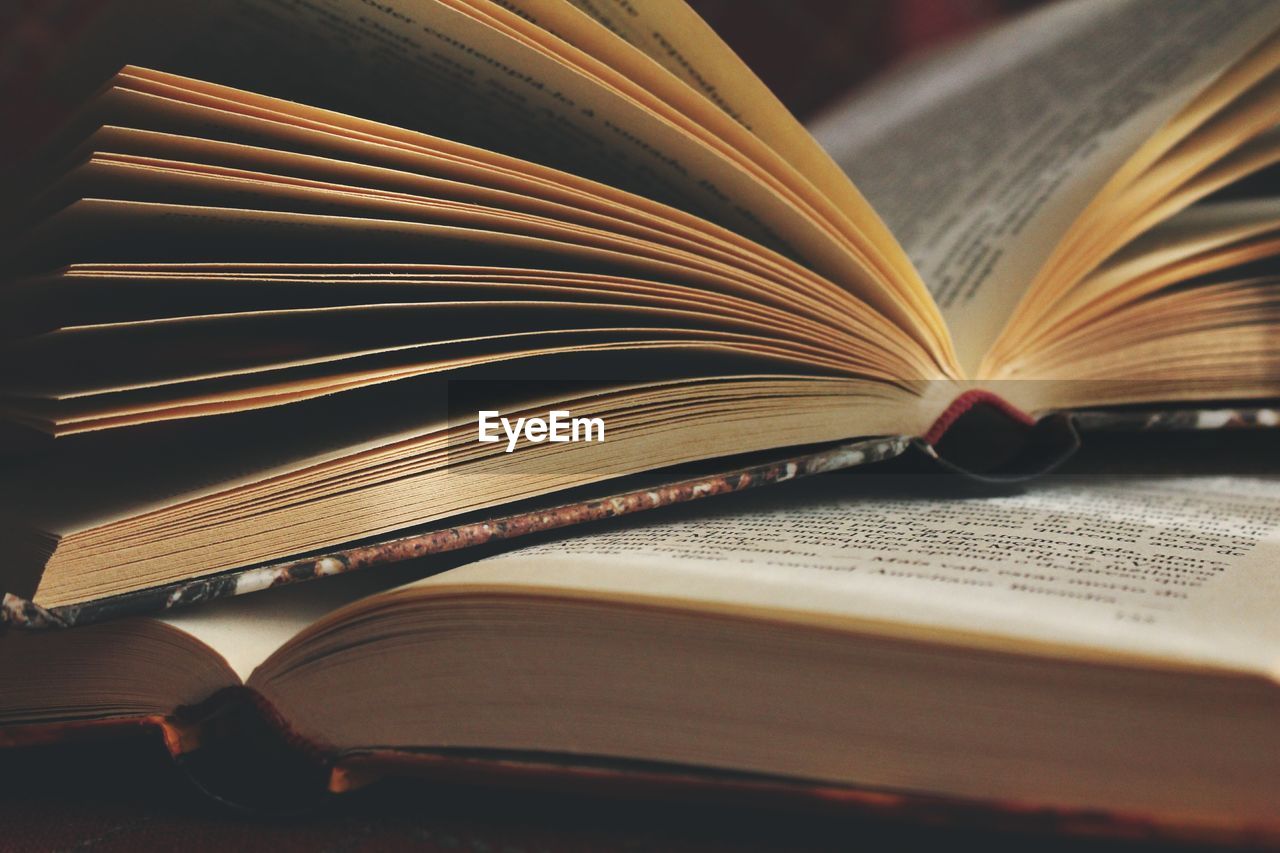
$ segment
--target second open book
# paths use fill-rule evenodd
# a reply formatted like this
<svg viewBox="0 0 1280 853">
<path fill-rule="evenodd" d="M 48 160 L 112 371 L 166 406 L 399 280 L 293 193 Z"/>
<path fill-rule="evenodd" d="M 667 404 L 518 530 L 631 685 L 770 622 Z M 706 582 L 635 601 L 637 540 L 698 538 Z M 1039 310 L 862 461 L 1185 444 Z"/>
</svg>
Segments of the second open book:
<svg viewBox="0 0 1280 853">
<path fill-rule="evenodd" d="M 533 545 L 397 587 L 422 564 L 287 588 L 155 618 L 134 618 L 57 632 L 13 634 L 0 643 L 0 746 L 155 728 L 199 782 L 238 802 L 277 808 L 323 790 L 344 791 L 388 774 L 422 773 L 447 779 L 619 786 L 632 791 L 646 777 L 670 788 L 792 796 L 900 810 L 907 803 L 922 816 L 1101 833 L 1274 843 L 1280 832 L 1274 807 L 1280 787 L 1280 625 L 1276 619 L 1280 484 L 1271 465 L 1253 476 L 1052 475 L 1022 492 L 979 496 L 918 477 L 831 476 L 728 499 L 705 510 Z"/>
<path fill-rule="evenodd" d="M 681 0 L 606 5 L 565 0 L 166 4 L 132 0 L 107 6 L 40 85 L 52 94 L 108 80 L 16 176 L 6 210 L 1 408 L 7 447 L 23 458 L 3 485 L 4 591 L 48 608 L 66 607 L 339 546 L 626 474 L 721 456 L 867 436 L 936 437 L 939 418 L 962 392 L 991 390 L 1028 417 L 1103 405 L 1256 400 L 1280 395 L 1276 300 L 1280 210 L 1269 186 L 1280 151 L 1275 118 L 1280 101 L 1280 8 L 1271 2 L 1075 2 L 1059 5 L 906 76 L 829 120 L 820 133 L 870 199 Z M 604 422 L 605 442 L 478 442 L 479 412 L 526 418 L 555 409 Z"/>
</svg>

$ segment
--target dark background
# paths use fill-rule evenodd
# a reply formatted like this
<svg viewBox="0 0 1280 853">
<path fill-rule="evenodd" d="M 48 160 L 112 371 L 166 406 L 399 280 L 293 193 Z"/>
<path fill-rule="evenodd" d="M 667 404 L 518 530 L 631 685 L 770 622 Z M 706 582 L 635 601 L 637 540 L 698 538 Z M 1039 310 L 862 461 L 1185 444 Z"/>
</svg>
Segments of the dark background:
<svg viewBox="0 0 1280 853">
<path fill-rule="evenodd" d="M 744 59 L 794 113 L 805 121 L 875 74 L 912 54 L 922 52 L 1003 18 L 1041 4 L 1046 0 L 790 0 L 689 0 L 691 4 Z"/>
<path fill-rule="evenodd" d="M 794 113 L 804 120 L 897 60 L 1041 3 L 1045 0 L 691 0 L 691 5 L 711 23 Z M 58 102 L 36 84 L 45 71 L 71 59 L 64 48 L 73 35 L 92 26 L 93 11 L 111 0 L 0 0 L 0 141 L 0 167 L 25 153 L 24 143 L 52 130 L 71 104 Z"/>
</svg>

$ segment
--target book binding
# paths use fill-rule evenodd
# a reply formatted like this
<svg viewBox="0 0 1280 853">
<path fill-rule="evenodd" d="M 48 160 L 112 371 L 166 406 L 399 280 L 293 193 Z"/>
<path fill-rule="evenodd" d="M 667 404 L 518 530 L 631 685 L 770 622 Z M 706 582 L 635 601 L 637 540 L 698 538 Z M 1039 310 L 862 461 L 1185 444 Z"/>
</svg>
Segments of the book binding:
<svg viewBox="0 0 1280 853">
<path fill-rule="evenodd" d="M 383 537 L 318 554 L 227 571 L 219 574 L 72 605 L 47 609 L 26 598 L 6 592 L 0 600 L 0 625 L 32 630 L 75 627 L 120 617 L 144 615 L 326 577 L 593 522 L 831 471 L 843 470 L 896 458 L 914 448 L 939 468 L 981 483 L 999 484 L 1025 481 L 1053 470 L 1079 449 L 1081 433 L 1280 428 L 1280 406 L 1246 406 L 1208 409 L 1166 408 L 1124 408 L 1053 413 L 1036 420 L 991 392 L 970 391 L 957 398 L 922 437 L 894 436 L 867 438 L 659 485 L 620 491 L 606 496 L 522 511 L 499 517 Z"/>
<path fill-rule="evenodd" d="M 749 805 L 800 814 L 835 813 L 943 827 L 970 828 L 1062 837 L 1266 848 L 1280 844 L 1280 824 L 1238 825 L 1191 816 L 1144 814 L 1052 806 L 1021 801 L 969 799 L 901 790 L 887 790 L 721 769 L 645 762 L 605 757 L 455 749 L 412 749 L 381 747 L 343 751 L 312 741 L 291 728 L 266 699 L 248 687 L 224 689 L 206 701 L 170 714 L 119 718 L 90 722 L 0 727 L 0 748 L 36 747 L 53 742 L 114 737 L 142 730 L 155 731 L 176 765 L 200 792 L 236 812 L 253 815 L 294 816 L 317 810 L 330 798 L 389 779 L 412 779 L 455 786 L 543 791 L 647 801 Z"/>
<path fill-rule="evenodd" d="M 905 453 L 911 442 L 907 436 L 868 438 L 731 470 L 618 493 L 594 499 L 520 512 L 505 516 L 380 539 L 301 558 L 245 568 L 85 603 L 47 609 L 17 595 L 5 594 L 0 604 L 0 622 L 22 629 L 68 628 L 120 617 L 154 613 L 320 578 L 555 530 L 577 524 L 625 516 L 637 512 L 699 500 L 716 495 L 740 492 L 770 484 L 890 459 Z"/>
</svg>

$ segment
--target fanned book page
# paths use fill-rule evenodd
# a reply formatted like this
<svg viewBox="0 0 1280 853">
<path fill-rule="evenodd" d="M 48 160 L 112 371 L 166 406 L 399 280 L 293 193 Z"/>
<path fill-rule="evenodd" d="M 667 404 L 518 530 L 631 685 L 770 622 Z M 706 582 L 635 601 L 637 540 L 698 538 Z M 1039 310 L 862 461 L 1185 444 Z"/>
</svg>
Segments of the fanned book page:
<svg viewBox="0 0 1280 853">
<path fill-rule="evenodd" d="M 1268 2 L 1085 2 L 1059 3 L 896 74 L 818 119 L 812 131 L 867 194 L 907 250 L 948 321 L 966 369 L 981 377 L 1008 378 L 998 358 L 1031 354 L 1002 352 L 1003 339 L 1023 330 L 1024 305 L 1065 296 L 1127 242 L 1182 209 L 1280 159 L 1276 136 L 1276 45 L 1273 39 L 1240 61 L 1240 47 L 1257 39 L 1234 26 L 1233 18 L 1267 11 Z M 1048 329 L 1072 317 L 1057 310 L 1043 319 Z"/>
<path fill-rule="evenodd" d="M 62 128 L 10 169 L 0 208 L 0 436 L 8 462 L 0 490 L 0 528 L 10 557 L 0 575 L 8 613 L 77 607 L 355 548 L 427 527 L 497 518 L 504 506 L 631 475 L 714 460 L 764 453 L 819 469 L 833 448 L 876 437 L 935 445 L 964 403 L 982 399 L 1023 427 L 1081 410 L 1136 405 L 1263 409 L 1280 394 L 1276 299 L 1280 212 L 1274 190 L 1280 7 L 1264 0 L 1075 0 L 1024 18 L 855 102 L 812 136 L 681 0 L 589 4 L 560 0 L 302 0 L 118 0 L 101 4 L 58 62 L 31 76 L 30 87 L 68 104 Z"/>
</svg>

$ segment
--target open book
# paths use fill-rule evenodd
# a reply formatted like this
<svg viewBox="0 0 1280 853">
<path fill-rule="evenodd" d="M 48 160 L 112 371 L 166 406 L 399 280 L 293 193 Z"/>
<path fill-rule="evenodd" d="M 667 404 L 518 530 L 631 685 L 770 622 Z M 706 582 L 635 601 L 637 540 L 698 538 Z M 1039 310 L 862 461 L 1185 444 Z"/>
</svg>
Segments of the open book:
<svg viewBox="0 0 1280 853">
<path fill-rule="evenodd" d="M 0 428 L 15 455 L 0 493 L 7 613 L 76 614 L 87 604 L 158 589 L 175 601 L 182 583 L 343 547 L 605 480 L 702 460 L 878 436 L 936 444 L 966 403 L 983 400 L 1025 425 L 1048 414 L 1157 402 L 1191 407 L 1280 397 L 1277 315 L 1280 5 L 1266 0 L 1067 2 L 905 75 L 827 120 L 818 132 L 865 193 L 681 0 L 422 0 L 222 0 L 201 4 L 123 0 L 105 4 L 39 84 L 53 95 L 89 91 L 58 133 L 13 172 L 4 206 Z"/>
<path fill-rule="evenodd" d="M 1275 618 L 1280 537 L 1280 481 L 1272 471 L 1254 476 L 1052 476 L 1017 494 L 936 496 L 890 477 L 825 477 L 724 501 L 702 513 L 625 526 L 490 557 L 401 587 L 381 572 L 292 587 L 154 618 L 139 617 L 55 632 L 13 634 L 0 643 L 0 743 L 17 744 L 155 726 L 196 779 L 224 797 L 279 807 L 315 790 L 346 791 L 387 774 L 422 773 L 461 779 L 674 785 L 676 790 L 792 794 L 955 818 L 965 814 L 1025 826 L 1255 842 L 1280 839 L 1275 803 L 1280 795 L 1280 623 Z"/>
</svg>

